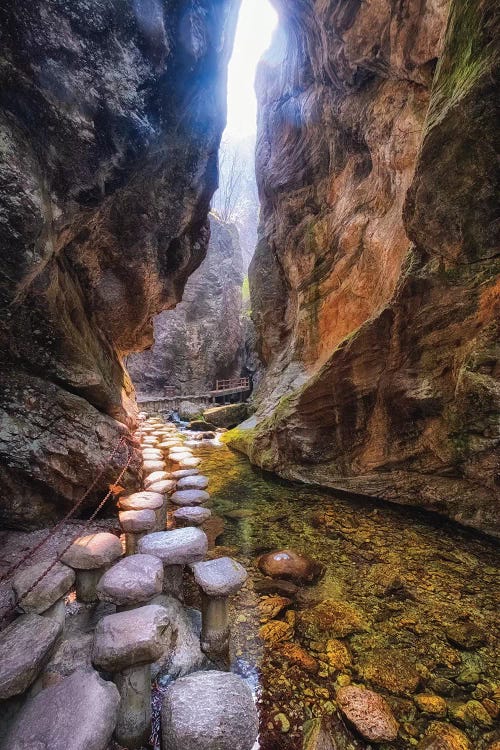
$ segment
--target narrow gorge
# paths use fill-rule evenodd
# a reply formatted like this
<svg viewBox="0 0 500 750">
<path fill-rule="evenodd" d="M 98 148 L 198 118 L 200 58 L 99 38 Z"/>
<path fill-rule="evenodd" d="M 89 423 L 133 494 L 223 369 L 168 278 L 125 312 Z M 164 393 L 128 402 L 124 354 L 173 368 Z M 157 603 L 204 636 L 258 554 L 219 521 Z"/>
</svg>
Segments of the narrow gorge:
<svg viewBox="0 0 500 750">
<path fill-rule="evenodd" d="M 500 680 L 498 615 L 500 510 L 499 221 L 499 122 L 500 8 L 482 0 L 0 0 L 0 743 L 4 750 L 500 750 Z"/>
</svg>

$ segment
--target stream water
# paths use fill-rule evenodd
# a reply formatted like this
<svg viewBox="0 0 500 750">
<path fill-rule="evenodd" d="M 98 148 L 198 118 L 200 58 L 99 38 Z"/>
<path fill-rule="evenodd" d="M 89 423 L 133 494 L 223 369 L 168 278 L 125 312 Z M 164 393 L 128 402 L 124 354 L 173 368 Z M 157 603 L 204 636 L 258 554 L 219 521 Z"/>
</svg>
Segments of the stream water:
<svg viewBox="0 0 500 750">
<path fill-rule="evenodd" d="M 498 629 L 499 551 L 492 541 L 416 511 L 363 500 L 349 500 L 321 490 L 282 481 L 254 469 L 245 458 L 223 446 L 204 446 L 194 452 L 203 457 L 202 472 L 210 477 L 210 505 L 220 532 L 213 555 L 227 554 L 239 560 L 249 571 L 249 582 L 232 601 L 230 614 L 232 626 L 231 669 L 246 677 L 256 692 L 260 718 L 260 750 L 301 750 L 304 722 L 325 715 L 335 715 L 335 690 L 340 684 L 359 683 L 385 695 L 402 727 L 398 741 L 377 746 L 380 750 L 415 747 L 431 721 L 451 722 L 469 737 L 473 750 L 484 750 L 500 737 L 497 718 L 499 698 Z M 307 554 L 325 565 L 325 575 L 313 585 L 302 586 L 294 597 L 279 599 L 257 590 L 264 577 L 255 564 L 260 553 L 287 547 Z M 352 743 L 339 725 L 338 748 L 366 747 Z"/>
</svg>

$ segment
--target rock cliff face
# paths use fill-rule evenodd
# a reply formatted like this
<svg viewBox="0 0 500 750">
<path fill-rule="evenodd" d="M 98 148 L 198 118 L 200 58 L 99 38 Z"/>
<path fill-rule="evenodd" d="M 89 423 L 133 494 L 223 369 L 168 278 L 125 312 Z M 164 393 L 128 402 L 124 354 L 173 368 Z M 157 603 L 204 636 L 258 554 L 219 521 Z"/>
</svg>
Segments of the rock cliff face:
<svg viewBox="0 0 500 750">
<path fill-rule="evenodd" d="M 208 241 L 207 209 L 217 181 L 217 151 L 225 118 L 225 72 L 234 30 L 237 0 L 111 0 L 105 3 L 100 0 L 23 0 L 0 7 L 0 290 L 2 311 L 0 385 L 0 518 L 4 524 L 25 525 L 47 521 L 65 509 L 100 472 L 120 435 L 135 422 L 134 390 L 121 362 L 122 356 L 152 342 L 152 316 L 179 302 L 186 279 L 204 258 Z M 115 455 L 88 500 L 92 504 L 124 462 L 123 449 Z M 133 482 L 134 464 L 124 482 Z"/>
<path fill-rule="evenodd" d="M 184 291 L 182 301 L 175 309 L 162 312 L 154 321 L 154 345 L 150 350 L 134 355 L 127 359 L 127 368 L 134 382 L 139 396 L 158 399 L 164 395 L 165 386 L 175 386 L 179 394 L 190 395 L 202 393 L 219 378 L 239 377 L 242 367 L 245 341 L 241 317 L 242 309 L 243 260 L 236 229 L 211 215 L 210 219 L 211 235 L 207 257 L 190 278 Z"/>
<path fill-rule="evenodd" d="M 259 246 L 250 271 L 252 309 L 266 374 L 258 392 L 256 418 L 234 440 L 257 464 L 288 477 L 431 509 L 490 533 L 498 533 L 498 407 L 499 403 L 497 334 L 498 312 L 498 248 L 495 244 L 495 89 L 498 79 L 498 10 L 483 0 L 436 1 L 311 2 L 280 4 L 281 32 L 261 68 L 258 83 L 260 110 L 257 152 L 259 189 L 263 204 Z"/>
</svg>

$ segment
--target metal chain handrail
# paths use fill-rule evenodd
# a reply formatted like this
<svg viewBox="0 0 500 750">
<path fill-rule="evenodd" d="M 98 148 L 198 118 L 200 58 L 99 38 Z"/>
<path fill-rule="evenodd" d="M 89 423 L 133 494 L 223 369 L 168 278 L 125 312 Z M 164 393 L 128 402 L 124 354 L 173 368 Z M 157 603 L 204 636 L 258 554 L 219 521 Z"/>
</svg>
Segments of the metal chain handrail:
<svg viewBox="0 0 500 750">
<path fill-rule="evenodd" d="M 117 451 L 123 444 L 128 442 L 132 443 L 136 442 L 132 436 L 126 435 L 122 435 L 120 439 L 106 461 L 102 469 L 92 482 L 80 499 L 74 505 L 68 512 L 45 537 L 22 558 L 10 567 L 0 578 L 0 583 L 11 576 L 14 572 L 37 552 L 66 522 L 79 508 L 102 477 Z M 131 457 L 129 457 L 127 468 L 130 463 Z"/>
<path fill-rule="evenodd" d="M 110 497 L 114 494 L 113 489 L 110 488 L 95 510 L 78 531 L 61 551 L 49 566 L 22 595 L 15 603 L 4 611 L 0 620 L 2 622 L 12 613 L 16 610 L 19 605 L 36 587 L 47 574 L 51 571 L 73 544 L 82 534 L 94 519 Z M 118 484 L 129 467 L 134 455 L 129 445 L 128 457 L 126 462 L 116 479 L 114 485 Z M 120 440 L 115 449 L 124 441 L 130 440 L 127 435 Z M 52 531 L 51 536 L 60 525 L 59 523 Z M 110 461 L 115 451 L 112 452 L 108 461 Z M 131 440 L 129 442 L 136 442 Z"/>
</svg>

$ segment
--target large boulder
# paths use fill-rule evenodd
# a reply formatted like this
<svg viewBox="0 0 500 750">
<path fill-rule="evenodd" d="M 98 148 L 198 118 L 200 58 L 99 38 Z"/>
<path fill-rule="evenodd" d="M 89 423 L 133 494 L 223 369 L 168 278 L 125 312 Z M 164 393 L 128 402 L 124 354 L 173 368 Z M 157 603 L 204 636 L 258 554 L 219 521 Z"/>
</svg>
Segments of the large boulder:
<svg viewBox="0 0 500 750">
<path fill-rule="evenodd" d="M 27 703 L 19 714 L 6 740 L 5 747 L 11 750 L 32 750 L 46 748 L 52 750 L 106 750 L 116 724 L 120 699 L 118 690 L 113 683 L 102 680 L 94 670 L 76 671 L 53 686 L 45 689 Z"/>
<path fill-rule="evenodd" d="M 275 578 L 282 578 L 297 582 L 311 582 L 317 579 L 322 573 L 324 569 L 322 565 L 308 556 L 289 549 L 284 549 L 262 555 L 258 561 L 258 566 L 263 574 Z"/>
<path fill-rule="evenodd" d="M 258 718 L 251 691 L 241 677 L 231 673 L 209 671 L 196 673 L 182 678 L 173 683 L 166 691 L 162 709 L 162 734 L 164 746 L 172 750 L 251 750 L 257 737 L 258 727 Z"/>
</svg>

